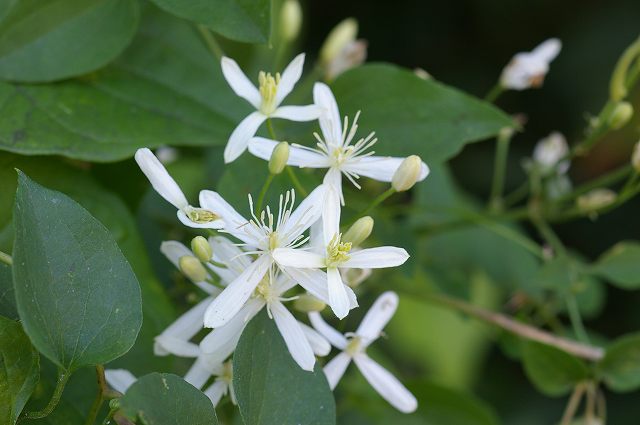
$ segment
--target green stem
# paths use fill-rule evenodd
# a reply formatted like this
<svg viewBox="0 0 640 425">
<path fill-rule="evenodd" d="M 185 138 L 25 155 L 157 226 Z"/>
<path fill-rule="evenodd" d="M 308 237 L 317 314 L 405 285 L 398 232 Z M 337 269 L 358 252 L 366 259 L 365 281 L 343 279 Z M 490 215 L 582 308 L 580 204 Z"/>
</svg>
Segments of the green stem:
<svg viewBox="0 0 640 425">
<path fill-rule="evenodd" d="M 96 371 L 98 386 L 98 393 L 92 405 L 88 415 L 85 422 L 85 425 L 93 425 L 97 417 L 97 415 L 104 400 L 105 391 L 107 388 L 104 372 L 104 366 L 100 365 L 96 365 Z"/>
<path fill-rule="evenodd" d="M 535 213 L 531 215 L 531 220 L 534 225 L 543 238 L 549 243 L 554 250 L 557 255 L 563 257 L 567 255 L 566 249 L 558 237 L 553 230 L 544 219 Z"/>
<path fill-rule="evenodd" d="M 257 206 L 256 212 L 258 213 L 263 210 L 262 209 L 263 204 L 265 196 L 273 180 L 275 175 L 271 173 L 270 173 L 262 187 L 258 197 Z"/>
<path fill-rule="evenodd" d="M 1 251 L 0 252 L 0 262 L 2 262 L 12 267 L 13 261 L 11 256 Z"/>
<path fill-rule="evenodd" d="M 271 118 L 267 118 L 266 123 L 269 134 L 271 138 L 271 139 L 276 140 L 278 140 L 277 139 L 272 122 Z"/>
<path fill-rule="evenodd" d="M 530 189 L 529 181 L 526 181 L 510 193 L 504 196 L 503 201 L 503 207 L 510 207 L 525 199 Z"/>
<path fill-rule="evenodd" d="M 496 101 L 500 95 L 504 92 L 504 88 L 500 83 L 496 83 L 487 94 L 484 99 L 485 101 L 490 102 L 492 103 Z"/>
<path fill-rule="evenodd" d="M 565 297 L 565 302 L 566 302 L 570 320 L 575 333 L 579 340 L 585 344 L 589 344 L 590 340 L 587 333 L 585 328 L 583 322 L 577 303 L 575 296 L 572 294 L 567 294 Z"/>
<path fill-rule="evenodd" d="M 632 172 L 633 169 L 630 163 L 617 169 L 586 183 L 576 188 L 571 192 L 563 196 L 556 199 L 555 202 L 558 202 L 575 199 L 577 197 L 594 189 L 609 186 L 621 180 Z"/>
<path fill-rule="evenodd" d="M 501 132 L 501 133 L 498 137 L 495 150 L 494 171 L 490 199 L 490 207 L 492 210 L 499 211 L 502 209 L 502 197 L 504 189 L 508 152 L 511 135 L 510 131 Z"/>
<path fill-rule="evenodd" d="M 291 166 L 286 166 L 285 168 L 289 177 L 294 185 L 295 189 L 305 197 L 308 195 L 308 192 L 302 184 L 298 178 L 294 170 Z"/>
<path fill-rule="evenodd" d="M 391 187 L 378 196 L 362 211 L 355 216 L 345 227 L 347 228 L 354 224 L 358 219 L 366 215 L 374 208 L 384 201 L 396 192 L 394 188 Z"/>
<path fill-rule="evenodd" d="M 23 413 L 22 417 L 29 419 L 38 419 L 43 418 L 49 415 L 55 408 L 59 402 L 65 387 L 68 380 L 72 373 L 64 372 L 60 371 L 58 375 L 57 383 L 51 398 L 45 408 L 39 411 L 27 412 Z"/>
<path fill-rule="evenodd" d="M 519 245 L 536 256 L 540 259 L 544 259 L 543 255 L 542 248 L 535 242 L 516 231 L 499 223 L 485 219 L 478 219 L 476 223 L 498 235 Z"/>
<path fill-rule="evenodd" d="M 218 61 L 221 60 L 224 55 L 224 52 L 211 32 L 207 27 L 201 24 L 197 24 L 197 28 L 203 39 L 208 48 Z"/>
</svg>

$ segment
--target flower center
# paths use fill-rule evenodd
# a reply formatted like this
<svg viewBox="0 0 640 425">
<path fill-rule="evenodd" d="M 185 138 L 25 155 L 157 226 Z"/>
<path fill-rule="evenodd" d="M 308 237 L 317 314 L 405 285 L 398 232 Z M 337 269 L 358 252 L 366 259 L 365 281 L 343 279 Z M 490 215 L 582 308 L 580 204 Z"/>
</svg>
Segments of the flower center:
<svg viewBox="0 0 640 425">
<path fill-rule="evenodd" d="M 352 247 L 352 243 L 348 242 L 341 242 L 341 234 L 335 234 L 327 246 L 327 250 L 326 263 L 327 267 L 336 267 L 350 258 L 348 254 Z"/>
<path fill-rule="evenodd" d="M 354 336 L 354 337 L 350 339 L 345 349 L 345 352 L 351 356 L 353 356 L 359 352 L 361 351 L 361 345 L 362 339 L 358 336 Z"/>
<path fill-rule="evenodd" d="M 199 208 L 189 207 L 184 211 L 189 219 L 194 222 L 200 224 L 208 223 L 216 220 L 221 217 L 211 211 L 205 209 Z"/>
<path fill-rule="evenodd" d="M 279 247 L 279 241 L 277 232 L 271 232 L 269 235 L 269 250 L 272 251 Z"/>
<path fill-rule="evenodd" d="M 343 148 L 341 147 L 333 149 L 332 156 L 334 166 L 339 167 L 352 156 L 354 150 L 354 146 L 350 146 Z"/>
<path fill-rule="evenodd" d="M 230 385 L 232 383 L 233 377 L 233 370 L 232 361 L 230 360 L 223 364 L 223 372 L 221 376 L 220 377 L 223 381 Z"/>
<path fill-rule="evenodd" d="M 276 99 L 277 87 L 280 81 L 280 74 L 276 72 L 275 78 L 269 73 L 262 71 L 259 74 L 259 90 L 262 100 L 260 110 L 266 115 L 273 113 L 276 107 Z"/>
</svg>

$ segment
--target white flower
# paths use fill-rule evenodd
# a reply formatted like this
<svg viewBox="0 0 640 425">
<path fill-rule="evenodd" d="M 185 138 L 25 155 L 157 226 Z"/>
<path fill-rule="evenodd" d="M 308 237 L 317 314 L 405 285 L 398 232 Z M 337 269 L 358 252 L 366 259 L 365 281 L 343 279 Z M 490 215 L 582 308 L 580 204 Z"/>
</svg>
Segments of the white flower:
<svg viewBox="0 0 640 425">
<path fill-rule="evenodd" d="M 295 279 L 299 281 L 299 269 L 307 269 L 319 274 L 318 278 L 326 285 L 328 293 L 328 303 L 338 318 L 342 319 L 348 314 L 349 310 L 357 305 L 353 291 L 343 282 L 339 269 L 357 268 L 357 269 L 394 267 L 403 264 L 409 257 L 406 251 L 401 248 L 387 246 L 351 251 L 351 243 L 343 243 L 339 232 L 340 210 L 338 203 L 337 194 L 331 188 L 326 195 L 323 219 L 324 250 L 320 253 L 293 247 L 286 247 L 275 249 L 272 255 L 279 265 Z M 322 268 L 326 268 L 326 273 L 322 272 Z"/>
<path fill-rule="evenodd" d="M 522 90 L 541 86 L 548 71 L 550 62 L 554 60 L 561 50 L 561 42 L 556 37 L 545 41 L 530 52 L 525 52 L 517 53 L 504 69 L 500 78 L 500 83 L 504 88 L 516 90 Z"/>
<path fill-rule="evenodd" d="M 343 351 L 325 365 L 324 370 L 330 386 L 334 390 L 352 359 L 366 379 L 381 396 L 401 412 L 410 413 L 417 409 L 417 400 L 395 377 L 366 354 L 367 347 L 379 337 L 384 327 L 395 313 L 398 303 L 398 296 L 393 292 L 385 292 L 379 297 L 365 316 L 355 333 L 341 334 L 325 322 L 317 312 L 310 313 L 309 317 L 313 326 L 337 348 Z"/>
<path fill-rule="evenodd" d="M 110 387 L 114 390 L 124 394 L 131 385 L 136 382 L 136 378 L 130 371 L 123 369 L 106 369 L 104 373 L 105 374 L 105 378 Z"/>
<path fill-rule="evenodd" d="M 233 387 L 233 374 L 232 361 L 220 362 L 203 353 L 197 359 L 184 377 L 185 381 L 197 388 L 202 390 L 206 383 L 212 376 L 215 377 L 214 382 L 207 388 L 203 392 L 211 401 L 215 408 L 222 397 L 229 393 L 233 404 L 237 404 L 235 393 Z"/>
<path fill-rule="evenodd" d="M 539 141 L 534 148 L 533 157 L 534 162 L 541 174 L 545 176 L 553 173 L 564 174 L 567 172 L 570 166 L 570 161 L 566 158 L 569 153 L 569 147 L 565 138 L 560 132 L 552 132 L 549 136 Z"/>
<path fill-rule="evenodd" d="M 373 156 L 374 152 L 369 150 L 378 141 L 373 131 L 366 137 L 354 141 L 355 135 L 358 128 L 357 121 L 359 113 L 355 117 L 350 129 L 346 116 L 343 128 L 335 98 L 327 85 L 322 83 L 316 83 L 314 87 L 314 102 L 324 110 L 319 120 L 323 138 L 314 132 L 317 142 L 317 148 L 311 148 L 295 144 L 291 145 L 288 164 L 293 166 L 313 168 L 329 168 L 323 182 L 333 187 L 340 196 L 341 203 L 345 205 L 342 193 L 342 173 L 359 189 L 360 187 L 356 180 L 361 176 L 366 176 L 382 182 L 391 182 L 396 169 L 405 158 Z M 254 137 L 249 143 L 249 149 L 252 154 L 266 160 L 270 159 L 273 150 L 278 142 L 260 137 Z M 426 164 L 422 163 L 422 169 L 418 181 L 424 180 L 430 171 Z"/>
<path fill-rule="evenodd" d="M 190 227 L 197 228 L 207 228 L 218 229 L 223 227 L 224 223 L 214 211 L 204 209 L 191 206 L 187 201 L 185 196 L 177 184 L 162 164 L 150 150 L 146 148 L 137 149 L 135 159 L 140 168 L 149 180 L 156 192 L 178 209 L 177 216 L 182 223 Z"/>
<path fill-rule="evenodd" d="M 302 74 L 305 56 L 303 53 L 294 58 L 284 71 L 281 78 L 279 73 L 273 76 L 269 73 L 259 72 L 259 88 L 255 87 L 242 71 L 235 61 L 227 57 L 223 57 L 221 63 L 223 75 L 235 93 L 249 102 L 256 110 L 242 120 L 231 135 L 224 152 L 224 159 L 226 163 L 230 163 L 239 157 L 245 150 L 250 138 L 254 136 L 261 124 L 269 118 L 281 118 L 296 121 L 310 121 L 316 119 L 320 114 L 320 109 L 316 105 L 298 106 L 280 106 L 285 97 L 290 93 Z"/>
<path fill-rule="evenodd" d="M 293 359 L 305 370 L 312 371 L 315 363 L 315 354 L 322 356 L 327 355 L 331 349 L 329 343 L 313 329 L 296 320 L 283 303 L 296 298 L 284 298 L 282 295 L 297 284 L 282 273 L 274 272 L 272 268 L 266 276 L 261 280 L 251 297 L 234 317 L 225 325 L 215 329 L 203 339 L 200 345 L 203 352 L 208 354 L 212 359 L 223 360 L 233 352 L 247 323 L 259 312 L 266 307 L 270 318 L 274 320 Z"/>
<path fill-rule="evenodd" d="M 294 211 L 295 193 L 292 189 L 280 198 L 278 213 L 276 217 L 268 207 L 257 216 L 253 211 L 253 202 L 249 195 L 249 202 L 252 213 L 252 220 L 246 220 L 217 193 L 212 191 L 202 191 L 200 196 L 203 206 L 218 211 L 226 224 L 224 231 L 240 239 L 248 250 L 244 255 L 257 255 L 257 259 L 247 267 L 242 272 L 210 305 L 205 314 L 204 322 L 206 327 L 217 328 L 228 322 L 243 307 L 274 262 L 272 255 L 273 250 L 283 247 L 294 248 L 303 245 L 308 239 L 303 233 L 320 218 L 326 190 L 322 185 L 313 190 Z M 326 289 L 313 286 L 313 282 L 307 286 L 304 281 L 299 283 L 319 299 L 326 299 Z"/>
</svg>

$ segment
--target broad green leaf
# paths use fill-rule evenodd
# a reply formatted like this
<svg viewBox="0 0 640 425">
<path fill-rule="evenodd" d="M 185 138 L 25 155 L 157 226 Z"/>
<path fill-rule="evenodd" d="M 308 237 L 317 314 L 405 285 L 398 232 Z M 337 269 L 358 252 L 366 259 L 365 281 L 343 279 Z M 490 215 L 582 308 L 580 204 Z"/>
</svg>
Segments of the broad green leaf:
<svg viewBox="0 0 640 425">
<path fill-rule="evenodd" d="M 140 289 L 134 273 L 107 229 L 83 208 L 64 194 L 44 188 L 31 180 L 20 172 L 14 215 L 15 236 L 13 273 L 15 294 L 19 314 L 26 332 L 39 351 L 64 369 L 71 371 L 85 365 L 105 363 L 121 356 L 132 347 L 142 324 Z"/>
<path fill-rule="evenodd" d="M 171 374 L 152 373 L 138 379 L 126 392 L 120 400 L 121 412 L 131 420 L 139 420 L 146 425 L 162 425 L 166 424 L 179 425 L 217 425 L 218 421 L 212 404 L 208 397 L 178 376 Z"/>
<path fill-rule="evenodd" d="M 633 241 L 625 241 L 617 244 L 602 255 L 595 264 L 591 271 L 608 280 L 614 285 L 624 289 L 636 289 L 640 288 L 640 243 Z"/>
<path fill-rule="evenodd" d="M 523 362 L 526 374 L 538 390 L 543 393 L 550 396 L 561 396 L 567 394 L 578 383 L 588 377 L 589 372 L 585 364 L 580 360 L 563 351 L 550 346 L 532 342 L 525 342 L 523 349 Z"/>
<path fill-rule="evenodd" d="M 54 84 L 32 85 L 20 85 L 0 84 L 0 149 L 27 155 L 53 154 L 102 163 L 132 157 L 138 147 L 156 147 L 162 145 L 179 145 L 200 146 L 225 144 L 235 126 L 249 110 L 247 104 L 233 93 L 222 76 L 219 63 L 209 53 L 193 27 L 185 22 L 171 17 L 150 6 L 145 9 L 140 31 L 131 45 L 116 62 L 103 70 L 82 78 Z"/>
<path fill-rule="evenodd" d="M 2 315 L 17 320 L 18 316 L 15 300 L 12 277 L 11 267 L 3 263 L 0 263 L 0 315 Z"/>
<path fill-rule="evenodd" d="M 167 11 L 181 17 L 204 25 L 224 36 L 234 40 L 253 43 L 266 43 L 270 37 L 271 17 L 271 0 L 266 0 L 151 0 L 156 4 Z"/>
<path fill-rule="evenodd" d="M 514 125 L 510 118 L 493 106 L 433 80 L 423 80 L 410 71 L 390 64 L 371 64 L 359 67 L 342 75 L 334 82 L 333 87 L 342 114 L 348 114 L 351 118 L 359 110 L 363 111 L 358 124 L 363 134 L 374 130 L 379 140 L 375 147 L 377 155 L 395 155 L 404 156 L 412 154 L 420 155 L 427 164 L 432 165 L 443 162 L 457 154 L 465 144 L 495 136 L 501 128 Z"/>
<path fill-rule="evenodd" d="M 332 425 L 336 423 L 335 401 L 320 365 L 316 363 L 315 372 L 308 372 L 301 369 L 292 358 L 273 320 L 269 319 L 267 313 L 263 309 L 248 325 L 243 332 L 233 357 L 233 366 L 234 374 L 233 383 L 238 404 L 245 424 L 258 425 L 292 424 L 303 425 Z"/>
<path fill-rule="evenodd" d="M 604 358 L 598 365 L 598 369 L 608 387 L 612 390 L 618 392 L 626 392 L 633 391 L 640 388 L 640 334 L 636 333 L 622 337 L 615 341 L 612 345 L 608 347 Z"/>
<path fill-rule="evenodd" d="M 39 375 L 39 357 L 19 323 L 7 318 L 0 316 L 0 424 L 15 424 L 18 417 L 37 384 Z"/>
<path fill-rule="evenodd" d="M 139 6 L 136 0 L 51 0 L 44 2 L 40 0 L 18 0 L 11 3 L 9 7 L 0 17 L 0 79 L 25 82 L 46 82 L 70 77 L 93 71 L 105 65 L 122 52 L 132 39 L 137 27 L 139 15 Z"/>
</svg>

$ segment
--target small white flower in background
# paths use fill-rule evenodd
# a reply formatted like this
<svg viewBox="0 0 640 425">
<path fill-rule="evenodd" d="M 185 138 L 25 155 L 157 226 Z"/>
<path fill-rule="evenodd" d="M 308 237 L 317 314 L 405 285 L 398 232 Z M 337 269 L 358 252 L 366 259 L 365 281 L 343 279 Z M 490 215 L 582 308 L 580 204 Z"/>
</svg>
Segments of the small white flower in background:
<svg viewBox="0 0 640 425">
<path fill-rule="evenodd" d="M 401 412 L 410 413 L 417 409 L 417 400 L 395 377 L 366 354 L 366 348 L 380 336 L 384 327 L 392 317 L 398 307 L 398 296 L 393 292 L 384 292 L 375 302 L 365 316 L 355 333 L 341 334 L 325 322 L 319 313 L 310 313 L 309 317 L 314 328 L 331 342 L 334 346 L 343 351 L 325 365 L 324 370 L 331 389 L 335 388 L 352 359 L 364 377 L 381 396 Z"/>
<path fill-rule="evenodd" d="M 237 404 L 233 387 L 233 378 L 232 361 L 221 362 L 205 354 L 200 354 L 184 377 L 185 381 L 197 388 L 202 389 L 212 376 L 215 377 L 214 381 L 210 386 L 203 390 L 204 394 L 211 400 L 214 407 L 218 404 L 221 398 L 225 395 L 229 394 L 233 404 Z"/>
<path fill-rule="evenodd" d="M 225 324 L 243 307 L 274 262 L 272 255 L 273 250 L 283 247 L 295 248 L 303 245 L 309 239 L 303 234 L 312 224 L 319 220 L 322 213 L 326 190 L 323 184 L 312 191 L 294 210 L 295 192 L 292 190 L 280 196 L 279 209 L 276 217 L 268 206 L 261 212 L 254 212 L 252 199 L 249 195 L 249 202 L 252 213 L 252 219 L 248 220 L 243 217 L 217 193 L 212 191 L 202 191 L 200 195 L 203 206 L 218 211 L 226 224 L 224 231 L 241 240 L 246 249 L 245 255 L 257 255 L 256 260 L 247 267 L 242 272 L 210 305 L 205 315 L 205 327 L 216 328 Z M 316 285 L 316 280 L 297 281 L 316 297 L 325 300 L 327 296 L 325 287 Z M 289 275 L 288 270 L 282 270 Z"/>
<path fill-rule="evenodd" d="M 315 363 L 315 354 L 321 356 L 327 355 L 331 349 L 329 343 L 313 329 L 295 319 L 283 303 L 298 297 L 286 298 L 282 295 L 297 284 L 283 274 L 279 273 L 272 268 L 257 286 L 249 300 L 241 307 L 240 311 L 223 326 L 216 328 L 203 339 L 200 344 L 200 349 L 212 359 L 223 360 L 233 352 L 245 327 L 253 317 L 266 307 L 269 317 L 274 320 L 292 357 L 302 369 L 312 371 Z"/>
<path fill-rule="evenodd" d="M 179 158 L 179 153 L 177 149 L 169 146 L 161 146 L 156 149 L 155 154 L 158 159 L 161 163 L 166 165 L 174 162 Z"/>
<path fill-rule="evenodd" d="M 231 134 L 224 152 L 225 163 L 230 163 L 239 157 L 246 149 L 248 142 L 255 134 L 262 123 L 269 118 L 281 118 L 296 121 L 310 121 L 318 118 L 321 111 L 316 105 L 296 106 L 280 106 L 285 97 L 292 91 L 302 74 L 305 56 L 303 53 L 294 58 L 281 75 L 277 72 L 274 78 L 270 73 L 259 72 L 259 88 L 255 87 L 242 71 L 235 61 L 227 57 L 223 57 L 221 63 L 223 75 L 235 93 L 249 102 L 256 110 L 242 120 Z"/>
<path fill-rule="evenodd" d="M 327 288 L 329 305 L 338 318 L 342 319 L 347 315 L 350 309 L 356 307 L 355 296 L 350 287 L 344 284 L 339 269 L 357 269 L 394 267 L 403 264 L 409 257 L 408 253 L 402 248 L 387 246 L 351 251 L 352 243 L 342 241 L 339 228 L 340 212 L 337 195 L 333 189 L 328 189 L 326 196 L 322 220 L 324 248 L 323 252 L 313 252 L 304 248 L 298 249 L 291 247 L 274 249 L 273 256 L 277 263 L 296 280 L 300 280 L 300 269 L 307 269 L 309 273 L 314 272 Z M 326 269 L 326 274 L 318 269 Z"/>
<path fill-rule="evenodd" d="M 137 378 L 129 371 L 124 369 L 106 369 L 104 373 L 105 374 L 105 378 L 109 386 L 114 390 L 124 394 L 131 385 L 136 382 Z"/>
<path fill-rule="evenodd" d="M 343 73 L 350 69 L 354 68 L 365 62 L 367 55 L 367 50 L 368 44 L 366 40 L 361 39 L 351 41 L 343 47 L 343 48 L 326 66 L 325 79 L 329 81 L 333 80 Z"/>
<path fill-rule="evenodd" d="M 569 153 L 569 147 L 565 138 L 560 132 L 552 132 L 549 136 L 539 141 L 534 148 L 533 157 L 534 164 L 543 176 L 545 176 L 556 173 L 559 174 L 565 174 L 568 170 L 570 166 L 570 161 L 566 158 Z"/>
<path fill-rule="evenodd" d="M 316 83 L 314 87 L 314 102 L 324 110 L 319 120 L 323 138 L 314 132 L 317 142 L 317 148 L 311 148 L 295 144 L 290 145 L 288 164 L 302 168 L 329 168 L 323 182 L 334 188 L 340 196 L 341 204 L 345 205 L 342 193 L 342 173 L 359 189 L 360 185 L 355 181 L 361 176 L 366 176 L 382 182 L 391 182 L 396 170 L 405 158 L 373 156 L 374 152 L 369 150 L 377 141 L 374 132 L 354 142 L 355 135 L 358 128 L 357 121 L 359 114 L 356 115 L 350 129 L 346 116 L 343 129 L 337 103 L 329 87 L 322 83 Z M 256 156 L 266 160 L 270 160 L 273 149 L 279 142 L 261 137 L 254 137 L 249 143 L 249 151 Z M 422 162 L 418 181 L 424 180 L 430 171 L 427 165 Z"/>
<path fill-rule="evenodd" d="M 571 192 L 573 186 L 568 176 L 564 174 L 558 174 L 553 176 L 546 180 L 544 185 L 546 196 L 550 199 L 558 199 L 567 194 Z"/>
<path fill-rule="evenodd" d="M 162 164 L 148 148 L 142 148 L 137 150 L 135 155 L 135 159 L 143 173 L 144 173 L 157 193 L 179 210 L 176 212 L 180 221 L 187 226 L 195 228 L 204 228 L 219 229 L 223 227 L 224 223 L 214 211 L 204 209 L 191 206 L 180 188 Z"/>
<path fill-rule="evenodd" d="M 576 201 L 578 208 L 584 212 L 590 212 L 594 213 L 598 210 L 606 207 L 614 203 L 617 198 L 616 192 L 606 188 L 598 188 L 578 197 Z M 594 217 L 595 213 L 590 215 Z"/>
<path fill-rule="evenodd" d="M 501 86 L 507 89 L 520 90 L 531 88 L 536 88 L 542 86 L 545 77 L 549 69 L 549 65 L 557 56 L 561 49 L 561 42 L 556 37 L 545 41 L 530 52 L 525 52 L 517 53 L 504 69 L 500 78 L 500 82 Z"/>
</svg>

